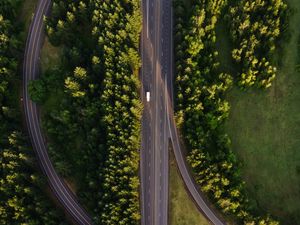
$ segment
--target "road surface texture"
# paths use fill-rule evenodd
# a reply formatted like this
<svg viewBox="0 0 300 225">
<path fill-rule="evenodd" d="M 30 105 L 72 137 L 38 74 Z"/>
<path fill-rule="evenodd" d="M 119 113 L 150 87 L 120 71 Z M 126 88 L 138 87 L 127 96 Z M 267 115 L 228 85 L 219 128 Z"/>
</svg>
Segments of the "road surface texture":
<svg viewBox="0 0 300 225">
<path fill-rule="evenodd" d="M 143 66 L 142 67 L 142 94 L 145 105 L 142 124 L 141 169 L 141 177 L 142 225 L 168 225 L 168 161 L 168 141 L 171 137 L 175 155 L 179 169 L 187 188 L 198 206 L 212 223 L 216 225 L 223 224 L 209 207 L 203 199 L 194 181 L 191 177 L 181 149 L 174 119 L 172 103 L 173 102 L 172 93 L 173 66 L 172 57 L 172 21 L 171 0 L 142 0 L 143 18 L 143 26 L 141 46 Z M 27 40 L 24 59 L 23 74 L 23 100 L 25 117 L 32 144 L 36 152 L 40 164 L 43 171 L 48 178 L 50 187 L 57 198 L 65 209 L 78 224 L 84 225 L 88 225 L 92 224 L 91 219 L 84 209 L 80 206 L 75 196 L 56 172 L 49 158 L 43 136 L 41 131 L 40 118 L 36 104 L 29 99 L 28 92 L 28 83 L 32 80 L 36 79 L 39 73 L 39 57 L 44 33 L 43 16 L 48 14 L 51 4 L 51 0 L 40 0 L 37 7 L 36 12 L 31 25 Z M 150 102 L 146 102 L 145 93 L 147 91 L 151 93 Z"/>
<path fill-rule="evenodd" d="M 142 122 L 141 170 L 141 195 L 142 225 L 149 225 L 168 224 L 168 160 L 168 132 L 167 123 L 166 100 L 164 90 L 164 84 L 162 80 L 164 68 L 162 66 L 165 59 L 162 52 L 163 42 L 163 29 L 164 21 L 163 9 L 168 1 L 164 0 L 142 0 L 143 20 L 143 26 L 141 42 L 142 61 L 143 61 L 141 73 L 142 87 L 141 95 L 144 103 L 144 110 Z M 146 101 L 146 92 L 150 91 L 150 102 Z"/>
<path fill-rule="evenodd" d="M 216 216 L 215 212 L 209 207 L 193 178 L 186 163 L 185 156 L 181 148 L 174 117 L 173 99 L 173 23 L 172 0 L 142 0 L 143 24 L 141 43 L 142 65 L 141 77 L 142 83 L 141 95 L 145 106 L 143 115 L 142 124 L 141 169 L 140 167 L 141 178 L 141 193 L 142 225 L 168 225 L 168 174 L 169 163 L 168 154 L 168 140 L 171 139 L 178 167 L 186 187 L 197 206 L 208 219 L 215 225 L 224 225 L 225 223 Z M 151 95 L 150 102 L 147 102 L 145 95 L 149 91 Z"/>
<path fill-rule="evenodd" d="M 38 3 L 33 20 L 31 24 L 27 39 L 24 58 L 23 73 L 23 104 L 27 126 L 33 147 L 36 152 L 39 163 L 48 180 L 51 189 L 63 207 L 76 222 L 81 225 L 91 225 L 92 223 L 91 219 L 87 213 L 79 204 L 75 196 L 62 179 L 56 172 L 50 160 L 41 130 L 40 121 L 40 116 L 36 104 L 30 100 L 28 93 L 28 83 L 38 77 L 39 71 L 39 57 L 44 35 L 44 31 L 43 16 L 47 14 L 50 10 L 51 4 L 51 0 L 40 0 Z"/>
</svg>

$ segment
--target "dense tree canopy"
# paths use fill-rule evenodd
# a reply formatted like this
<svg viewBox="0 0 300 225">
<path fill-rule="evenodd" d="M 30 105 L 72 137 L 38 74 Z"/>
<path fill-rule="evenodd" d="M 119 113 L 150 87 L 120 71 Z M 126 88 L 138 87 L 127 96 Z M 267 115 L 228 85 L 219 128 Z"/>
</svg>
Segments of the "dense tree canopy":
<svg viewBox="0 0 300 225">
<path fill-rule="evenodd" d="M 139 87 L 138 70 L 141 64 L 138 52 L 139 34 L 141 30 L 141 19 L 140 4 L 139 0 L 127 1 L 118 0 L 112 1 L 70 1 L 54 0 L 51 17 L 47 18 L 47 33 L 52 44 L 63 48 L 62 63 L 47 71 L 40 80 L 34 81 L 31 85 L 31 95 L 33 99 L 41 103 L 49 101 L 49 96 L 59 93 L 61 97 L 58 101 L 57 108 L 53 108 L 45 113 L 44 125 L 50 138 L 49 148 L 57 169 L 67 177 L 72 176 L 72 171 L 80 169 L 80 173 L 76 178 L 79 182 L 80 195 L 90 210 L 94 212 L 95 222 L 99 224 L 138 224 L 140 219 L 139 198 L 138 194 L 139 182 L 138 176 L 140 133 L 140 123 L 142 107 L 139 97 Z M 76 148 L 76 157 L 72 156 L 68 160 L 66 152 L 73 152 Z"/>
<path fill-rule="evenodd" d="M 223 99 L 227 90 L 229 90 L 234 81 L 231 75 L 222 72 L 219 66 L 218 55 L 216 48 L 216 25 L 218 21 L 228 7 L 227 1 L 221 0 L 204 0 L 190 1 L 194 8 L 188 9 L 182 0 L 177 0 L 174 5 L 176 22 L 175 27 L 175 52 L 176 74 L 176 112 L 177 123 L 183 132 L 185 142 L 190 150 L 187 159 L 194 172 L 197 183 L 199 183 L 202 190 L 204 192 L 215 201 L 218 207 L 226 214 L 233 215 L 240 224 L 265 224 L 274 225 L 279 223 L 267 216 L 262 216 L 256 212 L 254 208 L 248 200 L 239 172 L 239 166 L 234 155 L 230 149 L 230 140 L 223 130 L 223 124 L 229 113 L 230 107 L 229 103 Z M 239 29 L 234 25 L 231 26 L 232 32 L 238 33 Z M 270 43 L 261 38 L 261 47 Z M 239 14 L 238 12 L 232 20 L 239 21 Z M 240 5 L 240 0 L 235 3 Z M 275 14 L 276 19 L 280 14 Z M 248 61 L 246 56 L 243 61 Z M 260 80 L 262 85 L 264 78 Z M 232 7 L 229 12 L 233 12 Z M 239 80 L 242 82 L 243 78 Z"/>
<path fill-rule="evenodd" d="M 227 16 L 230 24 L 230 33 L 235 47 L 232 51 L 232 57 L 237 64 L 241 66 L 242 70 L 239 76 L 239 84 L 243 87 L 255 85 L 260 87 L 269 88 L 275 77 L 277 69 L 271 61 L 271 57 L 275 50 L 277 41 L 283 30 L 283 24 L 286 13 L 286 4 L 281 0 L 243 0 L 241 1 L 236 1 L 230 8 Z"/>
<path fill-rule="evenodd" d="M 22 123 L 20 120 L 21 117 L 18 103 L 17 91 L 20 87 L 18 86 L 20 77 L 17 76 L 17 71 L 18 57 L 21 44 L 18 31 L 15 25 L 16 16 L 20 1 L 15 1 L 3 0 L 0 4 L 0 224 L 5 224 L 16 225 L 23 224 L 34 225 L 47 224 L 49 225 L 66 224 L 62 219 L 62 215 L 58 212 L 50 202 L 43 190 L 46 185 L 37 171 L 36 161 L 33 155 L 32 149 L 27 145 L 27 141 L 21 129 Z"/>
</svg>

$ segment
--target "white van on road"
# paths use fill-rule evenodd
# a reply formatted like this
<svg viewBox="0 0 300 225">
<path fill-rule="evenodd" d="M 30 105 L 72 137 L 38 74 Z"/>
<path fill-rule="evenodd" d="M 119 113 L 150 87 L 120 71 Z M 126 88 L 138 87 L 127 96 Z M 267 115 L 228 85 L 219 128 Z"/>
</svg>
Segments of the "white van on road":
<svg viewBox="0 0 300 225">
<path fill-rule="evenodd" d="M 150 92 L 148 90 L 146 93 L 146 98 L 147 102 L 150 102 Z"/>
</svg>

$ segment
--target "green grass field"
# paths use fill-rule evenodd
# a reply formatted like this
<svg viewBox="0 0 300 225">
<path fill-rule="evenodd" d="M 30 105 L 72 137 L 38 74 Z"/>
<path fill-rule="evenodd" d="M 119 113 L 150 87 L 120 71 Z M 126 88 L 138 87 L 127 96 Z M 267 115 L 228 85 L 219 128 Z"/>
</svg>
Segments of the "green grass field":
<svg viewBox="0 0 300 225">
<path fill-rule="evenodd" d="M 34 11 L 38 1 L 36 0 L 24 0 L 24 3 L 23 3 L 20 15 L 20 23 L 21 21 L 24 25 L 24 30 L 26 34 L 27 34 L 31 20 L 34 14 Z"/>
<path fill-rule="evenodd" d="M 228 95 L 228 99 L 231 104 L 231 110 L 230 117 L 226 125 L 226 131 L 231 136 L 233 150 L 237 153 L 238 158 L 242 163 L 242 174 L 246 182 L 246 186 L 249 192 L 249 197 L 257 206 L 259 210 L 264 210 L 278 217 L 283 224 L 292 225 L 300 224 L 300 72 L 296 70 L 297 63 L 299 63 L 299 40 L 300 31 L 299 27 L 300 15 L 300 0 L 288 0 L 289 5 L 293 10 L 289 23 L 290 29 L 291 39 L 283 43 L 282 54 L 277 58 L 278 62 L 281 66 L 272 87 L 268 91 L 253 89 L 246 91 L 242 91 L 235 87 Z"/>
<path fill-rule="evenodd" d="M 46 71 L 48 69 L 56 65 L 59 65 L 61 58 L 61 53 L 62 55 L 61 49 L 52 45 L 51 44 L 48 39 L 46 36 L 41 53 L 41 63 L 42 73 Z"/>
<path fill-rule="evenodd" d="M 47 70 L 59 65 L 61 58 L 61 53 L 62 55 L 60 48 L 54 46 L 49 42 L 48 37 L 45 37 L 45 38 L 41 51 L 40 61 L 41 63 L 41 76 L 44 76 L 43 75 Z M 63 93 L 59 90 L 52 90 L 47 97 L 47 100 L 43 103 L 42 108 L 42 114 L 43 116 L 43 112 L 48 112 L 58 108 L 62 98 L 63 98 Z"/>
<path fill-rule="evenodd" d="M 175 160 L 172 155 L 170 162 L 170 181 L 169 188 L 170 192 L 169 205 L 170 225 L 208 225 L 210 224 L 207 220 L 199 211 L 189 196 L 184 186 L 184 184 L 177 168 Z"/>
<path fill-rule="evenodd" d="M 80 183 L 80 179 L 84 176 L 84 168 L 79 167 L 75 166 L 77 162 L 81 160 L 79 152 L 83 150 L 81 145 L 82 141 L 82 135 L 78 132 L 78 136 L 74 139 L 75 141 L 71 143 L 67 143 L 69 147 L 65 149 L 54 149 L 54 151 L 60 155 L 64 159 L 65 165 L 69 168 L 68 171 L 73 175 L 65 177 L 66 181 L 73 190 L 77 190 L 78 183 Z M 62 57 L 62 52 L 61 48 L 56 47 L 52 45 L 46 36 L 41 52 L 41 65 L 42 77 L 47 70 L 55 67 L 60 65 Z M 42 121 L 47 121 L 47 115 L 60 108 L 61 103 L 65 97 L 65 93 L 63 91 L 63 86 L 59 86 L 55 89 L 52 89 L 48 94 L 46 101 L 41 105 Z M 60 170 L 56 163 L 56 168 L 59 172 Z M 44 130 L 45 133 L 48 137 L 46 129 Z M 52 141 L 48 136 L 50 144 Z M 52 161 L 57 162 L 54 157 Z M 57 163 L 60 165 L 63 163 Z M 84 184 L 81 185 L 84 186 Z"/>
</svg>

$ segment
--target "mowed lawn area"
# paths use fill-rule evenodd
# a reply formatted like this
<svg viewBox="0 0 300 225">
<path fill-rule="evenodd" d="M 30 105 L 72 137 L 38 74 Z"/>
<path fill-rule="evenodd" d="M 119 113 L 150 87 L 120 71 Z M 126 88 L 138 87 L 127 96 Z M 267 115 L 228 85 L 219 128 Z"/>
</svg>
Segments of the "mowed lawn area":
<svg viewBox="0 0 300 225">
<path fill-rule="evenodd" d="M 242 175 L 246 183 L 250 198 L 259 210 L 264 210 L 278 217 L 282 224 L 293 225 L 300 224 L 300 70 L 295 68 L 300 64 L 299 54 L 300 34 L 300 0 L 288 0 L 289 5 L 293 12 L 289 20 L 290 32 L 291 36 L 289 40 L 283 42 L 283 51 L 277 59 L 280 64 L 278 75 L 272 87 L 266 91 L 253 88 L 246 91 L 242 91 L 236 87 L 228 94 L 228 99 L 231 104 L 231 108 L 230 117 L 225 126 L 226 130 L 232 141 L 232 148 L 237 155 L 242 164 Z"/>
<path fill-rule="evenodd" d="M 76 162 L 81 160 L 79 152 L 81 151 L 83 146 L 81 145 L 82 141 L 83 134 L 78 131 L 78 135 L 72 143 L 67 142 L 64 148 L 57 148 L 51 147 L 51 151 L 50 149 L 49 152 L 51 158 L 57 171 L 65 178 L 67 183 L 74 192 L 76 192 L 81 179 L 84 175 L 84 169 L 77 166 Z M 41 119 L 43 127 L 43 131 L 47 137 L 49 146 L 55 143 L 48 134 L 47 130 L 44 125 L 47 123 L 49 115 L 57 110 L 62 110 L 60 106 L 65 99 L 65 95 L 63 87 L 64 84 L 62 80 L 61 86 L 57 85 L 55 89 L 51 89 L 47 94 L 47 99 L 40 105 L 41 109 Z M 60 65 L 63 55 L 62 57 L 63 52 L 61 48 L 53 46 L 49 41 L 48 37 L 46 35 L 43 46 L 41 50 L 41 76 L 45 75 L 47 70 L 52 69 Z M 62 174 L 66 167 L 69 174 L 71 175 Z M 61 160 L 63 160 L 63 164 Z"/>
<path fill-rule="evenodd" d="M 22 4 L 22 8 L 20 14 L 19 20 L 23 23 L 24 27 L 24 39 L 27 38 L 27 32 L 28 34 L 30 24 L 32 19 L 34 15 L 34 11 L 37 5 L 38 1 L 39 0 L 25 0 Z"/>
<path fill-rule="evenodd" d="M 182 179 L 179 171 L 177 167 L 175 158 L 172 151 L 170 155 L 169 184 L 169 213 L 170 225 L 211 225 L 208 221 L 201 213 L 198 209 L 186 190 Z M 171 148 L 168 150 L 173 151 Z"/>
</svg>

